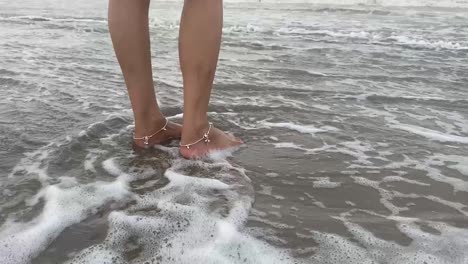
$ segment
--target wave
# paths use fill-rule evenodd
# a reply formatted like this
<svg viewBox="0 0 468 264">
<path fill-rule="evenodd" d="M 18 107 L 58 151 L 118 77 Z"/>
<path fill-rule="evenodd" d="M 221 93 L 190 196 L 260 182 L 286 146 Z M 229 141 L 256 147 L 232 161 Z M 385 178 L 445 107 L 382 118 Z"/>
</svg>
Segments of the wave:
<svg viewBox="0 0 468 264">
<path fill-rule="evenodd" d="M 382 45 L 397 45 L 405 47 L 420 49 L 449 50 L 468 50 L 468 42 L 443 39 L 430 39 L 420 36 L 408 36 L 404 34 L 413 34 L 412 32 L 404 33 L 398 33 L 379 31 L 368 31 L 362 30 L 354 31 L 336 30 L 313 28 L 306 26 L 289 26 L 277 28 L 267 28 L 251 24 L 244 25 L 235 25 L 227 26 L 223 29 L 223 33 L 229 38 L 229 35 L 250 34 L 259 34 L 290 37 L 288 36 L 309 37 L 313 41 L 327 41 L 331 39 L 334 41 L 348 41 L 351 39 L 355 41 L 361 41 L 367 44 Z M 288 49 L 288 46 L 272 43 L 267 44 L 257 41 L 253 42 L 245 41 L 240 43 L 237 41 L 227 41 L 226 43 L 231 46 L 243 46 L 255 49 Z"/>
<path fill-rule="evenodd" d="M 261 3 L 289 4 L 296 3 L 308 4 L 327 5 L 354 6 L 354 5 L 379 6 L 411 7 L 434 7 L 463 8 L 468 8 L 468 1 L 464 0 L 261 0 Z M 226 2 L 232 2 L 236 3 L 243 2 L 259 2 L 259 0 L 226 0 Z"/>
<path fill-rule="evenodd" d="M 370 101 L 377 102 L 390 103 L 394 102 L 395 103 L 407 103 L 411 104 L 420 103 L 433 105 L 446 106 L 450 105 L 450 107 L 456 107 L 465 108 L 468 102 L 468 100 L 460 99 L 449 99 L 437 97 L 413 96 L 394 96 L 382 95 L 372 94 L 370 95 L 366 95 L 365 98 Z"/>
<path fill-rule="evenodd" d="M 398 123 L 394 123 L 396 124 L 391 124 L 389 125 L 390 127 L 399 129 L 428 138 L 428 139 L 441 142 L 447 142 L 464 144 L 468 144 L 468 137 L 449 134 L 434 130 L 423 127 L 408 124 Z"/>
<path fill-rule="evenodd" d="M 281 74 L 290 76 L 295 77 L 302 77 L 302 76 L 319 78 L 322 77 L 330 77 L 327 74 L 310 70 L 303 69 L 285 68 L 273 68 L 268 70 L 270 72 L 274 74 Z"/>
<path fill-rule="evenodd" d="M 74 22 L 95 23 L 107 23 L 107 20 L 103 18 L 94 17 L 71 17 L 57 18 L 53 17 L 33 16 L 31 15 L 25 16 L 24 16 L 2 15 L 4 16 L 0 16 L 0 21 L 20 21 L 41 22 L 48 22 L 52 21 L 63 22 Z"/>
<path fill-rule="evenodd" d="M 374 9 L 364 9 L 344 8 L 339 8 L 328 7 L 324 8 L 320 8 L 312 10 L 315 12 L 324 13 L 341 13 L 356 14 L 377 15 L 388 15 L 392 13 L 391 11 L 380 10 Z"/>
<path fill-rule="evenodd" d="M 353 100 L 361 101 L 362 100 L 366 100 L 373 103 L 386 104 L 397 104 L 422 105 L 426 105 L 455 108 L 465 109 L 468 102 L 468 100 L 462 99 L 452 99 L 439 97 L 425 96 L 415 96 L 405 95 L 395 96 L 380 94 L 354 94 L 341 92 L 336 95 L 324 93 L 323 96 L 332 97 L 336 99 Z"/>
<path fill-rule="evenodd" d="M 403 35 L 395 35 L 384 32 L 353 31 L 343 31 L 321 30 L 311 30 L 304 28 L 298 28 L 282 27 L 274 32 L 281 35 L 294 35 L 327 37 L 331 37 L 337 40 L 342 39 L 352 39 L 365 41 L 366 43 L 384 45 L 398 45 L 413 48 L 424 49 L 447 50 L 468 50 L 468 42 L 459 42 L 447 40 L 433 40 L 420 37 L 410 37 Z M 320 39 L 316 40 L 320 42 Z"/>
<path fill-rule="evenodd" d="M 72 30 L 72 31 L 76 30 L 85 32 L 102 33 L 108 33 L 107 25 L 107 21 L 102 18 L 88 18 L 80 17 L 64 18 L 60 18 L 37 16 L 0 16 L 0 22 L 26 25 L 35 24 L 40 25 L 44 28 L 49 29 Z"/>
<path fill-rule="evenodd" d="M 282 122 L 276 123 L 265 121 L 261 121 L 260 124 L 268 128 L 285 128 L 296 131 L 301 133 L 308 134 L 315 136 L 315 134 L 320 133 L 335 131 L 339 130 L 338 129 L 334 127 L 330 126 L 316 127 L 313 125 L 307 125 L 299 124 L 288 122 Z"/>
<path fill-rule="evenodd" d="M 250 41 L 238 40 L 234 41 L 224 40 L 223 43 L 224 46 L 233 47 L 249 48 L 255 50 L 287 50 L 294 49 L 294 47 L 286 45 L 273 43 L 272 44 L 266 43 L 263 42 L 258 40 L 254 41 Z M 270 59 L 266 59 L 266 62 L 267 61 L 273 61 Z M 261 60 L 265 60 L 265 59 L 261 59 Z"/>
<path fill-rule="evenodd" d="M 440 40 L 430 40 L 419 38 L 412 38 L 405 36 L 392 36 L 386 39 L 389 40 L 393 40 L 400 45 L 413 47 L 420 48 L 439 49 L 458 50 L 468 50 L 468 43 L 463 43 L 461 44 L 457 42 Z"/>
<path fill-rule="evenodd" d="M 34 182 L 28 186 L 38 186 L 25 195 L 26 203 L 15 208 L 19 215 L 6 212 L 10 219 L 2 224 L 0 232 L 0 258 L 4 264 L 18 264 L 29 263 L 52 251 L 56 256 L 59 245 L 52 244 L 59 237 L 72 237 L 77 248 L 65 247 L 60 250 L 66 263 L 121 263 L 128 255 L 133 239 L 137 238 L 142 250 L 129 261 L 136 264 L 163 258 L 165 263 L 296 263 L 287 250 L 277 248 L 257 239 L 244 229 L 254 197 L 253 186 L 244 169 L 230 163 L 223 157 L 218 156 L 209 160 L 190 161 L 180 157 L 177 146 L 160 147 L 135 155 L 124 142 L 130 140 L 130 123 L 126 116 L 114 115 L 105 120 L 91 125 L 76 136 L 54 142 L 26 155 L 15 167 L 8 178 L 8 184 L 3 184 L 4 191 L 0 196 L 0 200 L 10 198 L 4 194 L 23 191 L 24 185 L 18 183 L 23 181 Z M 90 247 L 87 238 L 74 235 L 69 229 L 81 229 L 96 217 L 108 228 L 107 235 Z M 21 215 L 33 206 L 39 210 L 23 222 Z M 96 229 L 103 226 L 91 225 Z"/>
<path fill-rule="evenodd" d="M 235 33 L 247 33 L 262 32 L 266 31 L 261 27 L 256 25 L 251 24 L 248 24 L 244 25 L 234 25 L 226 27 L 223 27 L 223 33 L 228 33 L 226 34 Z"/>
<path fill-rule="evenodd" d="M 373 35 L 373 34 L 369 32 L 364 31 L 344 32 L 340 31 L 322 30 L 311 30 L 304 28 L 281 28 L 279 29 L 274 32 L 281 34 L 287 34 L 308 35 L 324 35 L 334 37 L 339 37 L 356 38 L 367 39 L 374 36 Z"/>
</svg>

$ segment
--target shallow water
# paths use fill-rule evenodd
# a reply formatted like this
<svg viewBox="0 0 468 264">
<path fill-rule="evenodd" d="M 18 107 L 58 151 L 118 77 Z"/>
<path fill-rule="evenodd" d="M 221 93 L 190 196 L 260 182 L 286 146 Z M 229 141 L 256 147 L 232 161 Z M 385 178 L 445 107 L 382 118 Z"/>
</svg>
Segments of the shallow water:
<svg viewBox="0 0 468 264">
<path fill-rule="evenodd" d="M 208 161 L 185 161 L 178 156 L 176 144 L 136 153 L 131 147 L 132 120 L 124 85 L 108 36 L 105 3 L 88 1 L 0 1 L 0 113 L 0 255 L 1 263 L 468 263 L 468 56 L 468 10 L 451 8 L 311 5 L 307 4 L 227 4 L 222 52 L 209 116 L 217 126 L 239 135 L 247 143 L 230 158 L 216 157 Z M 154 72 L 159 100 L 166 114 L 175 120 L 180 119 L 182 92 L 177 55 L 179 4 L 160 3 L 152 5 L 151 20 Z"/>
</svg>

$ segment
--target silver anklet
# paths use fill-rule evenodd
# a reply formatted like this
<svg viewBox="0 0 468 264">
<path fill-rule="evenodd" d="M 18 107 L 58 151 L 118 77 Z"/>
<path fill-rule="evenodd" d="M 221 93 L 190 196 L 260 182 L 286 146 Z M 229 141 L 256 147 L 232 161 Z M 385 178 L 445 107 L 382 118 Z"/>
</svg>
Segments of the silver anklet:
<svg viewBox="0 0 468 264">
<path fill-rule="evenodd" d="M 166 117 L 165 125 L 160 129 L 156 132 L 151 135 L 142 137 L 133 137 L 134 140 L 144 140 L 144 144 L 147 145 L 149 144 L 149 139 L 156 135 L 157 134 L 163 131 L 165 131 L 168 129 L 166 128 L 168 124 L 168 120 Z"/>
<path fill-rule="evenodd" d="M 180 147 L 187 147 L 185 148 L 190 149 L 190 146 L 194 145 L 202 141 L 204 141 L 207 145 L 210 142 L 209 135 L 210 132 L 213 124 L 210 121 L 209 126 L 209 127 L 207 131 L 203 136 L 203 137 L 197 140 L 192 143 L 186 144 L 185 145 L 181 144 L 180 143 Z"/>
</svg>

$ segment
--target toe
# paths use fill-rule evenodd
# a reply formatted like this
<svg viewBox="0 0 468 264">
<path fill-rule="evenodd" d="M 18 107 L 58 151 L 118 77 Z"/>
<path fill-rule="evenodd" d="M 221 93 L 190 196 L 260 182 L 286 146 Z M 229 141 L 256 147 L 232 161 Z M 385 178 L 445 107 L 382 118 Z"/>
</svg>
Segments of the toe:
<svg viewBox="0 0 468 264">
<path fill-rule="evenodd" d="M 228 137 L 230 141 L 236 144 L 236 143 L 238 144 L 242 144 L 244 143 L 240 138 L 236 137 L 231 133 L 225 133 L 227 137 Z"/>
<path fill-rule="evenodd" d="M 231 145 L 234 146 L 238 146 L 243 144 L 244 142 L 240 139 L 236 137 L 233 137 L 231 141 Z"/>
<path fill-rule="evenodd" d="M 244 143 L 240 138 L 233 136 L 235 135 L 230 135 L 231 141 L 236 144 L 242 144 Z"/>
</svg>

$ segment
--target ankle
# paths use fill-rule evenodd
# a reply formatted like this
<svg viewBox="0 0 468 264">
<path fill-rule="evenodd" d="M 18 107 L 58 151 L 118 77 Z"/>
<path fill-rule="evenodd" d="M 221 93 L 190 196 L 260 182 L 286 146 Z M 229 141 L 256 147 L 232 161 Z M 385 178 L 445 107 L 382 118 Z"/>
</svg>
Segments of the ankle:
<svg viewBox="0 0 468 264">
<path fill-rule="evenodd" d="M 135 124 L 134 133 L 136 137 L 141 137 L 149 135 L 160 129 L 164 126 L 166 122 L 166 118 L 161 114 L 159 115 L 152 116 L 142 120 L 143 119 L 135 119 Z"/>
<path fill-rule="evenodd" d="M 198 139 L 204 135 L 207 131 L 209 127 L 209 122 L 207 117 L 203 118 L 196 119 L 186 119 L 184 116 L 184 121 L 182 131 L 182 138 L 181 142 L 188 143 Z"/>
</svg>

